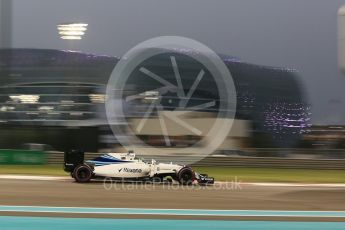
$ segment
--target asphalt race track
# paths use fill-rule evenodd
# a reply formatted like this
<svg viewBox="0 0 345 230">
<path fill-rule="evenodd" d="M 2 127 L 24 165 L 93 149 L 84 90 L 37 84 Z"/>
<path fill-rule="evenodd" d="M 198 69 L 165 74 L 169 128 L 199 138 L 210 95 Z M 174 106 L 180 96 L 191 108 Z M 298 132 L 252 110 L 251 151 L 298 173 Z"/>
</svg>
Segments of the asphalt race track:
<svg viewBox="0 0 345 230">
<path fill-rule="evenodd" d="M 236 209 L 247 210 L 251 209 L 276 210 L 337 210 L 344 211 L 345 207 L 345 188 L 305 187 L 258 186 L 242 184 L 237 186 L 227 185 L 219 185 L 203 187 L 201 186 L 186 186 L 163 184 L 165 185 L 153 184 L 111 183 L 93 182 L 85 184 L 80 184 L 70 181 L 46 181 L 24 180 L 2 180 L 0 182 L 0 204 L 5 205 L 22 205 L 35 206 L 39 205 L 58 206 L 89 207 L 145 208 L 188 209 Z"/>
<path fill-rule="evenodd" d="M 254 222 L 263 229 L 275 228 L 288 229 L 298 229 L 306 223 L 314 229 L 345 229 L 345 187 L 299 186 L 268 186 L 221 184 L 203 187 L 197 186 L 186 186 L 162 184 L 107 183 L 97 182 L 82 184 L 75 183 L 70 180 L 60 181 L 16 180 L 0 179 L 0 213 L 1 223 L 9 229 L 15 224 L 21 223 L 29 229 L 30 224 L 45 223 L 50 226 L 56 222 L 68 225 L 72 221 L 75 226 L 82 226 L 89 221 L 107 229 L 114 219 L 119 220 L 115 225 L 130 229 L 138 225 L 139 220 L 147 224 L 147 229 L 158 224 L 162 228 L 169 229 L 169 220 L 177 221 L 175 225 L 189 226 L 189 229 L 204 229 L 195 220 L 204 220 L 203 227 L 211 225 L 220 229 L 226 229 L 230 226 L 239 226 L 235 229 L 252 229 Z M 254 229 L 261 229 L 259 226 Z"/>
<path fill-rule="evenodd" d="M 70 181 L 46 181 L 24 180 L 10 180 L 2 179 L 0 182 L 0 205 L 29 206 L 95 207 L 116 208 L 139 208 L 184 209 L 243 210 L 278 210 L 345 211 L 345 188 L 301 187 L 260 186 L 240 184 L 236 186 L 223 184 L 219 185 L 203 187 L 198 186 L 162 185 L 156 184 L 108 183 L 104 185 L 102 182 L 93 182 L 85 184 L 80 184 Z"/>
</svg>

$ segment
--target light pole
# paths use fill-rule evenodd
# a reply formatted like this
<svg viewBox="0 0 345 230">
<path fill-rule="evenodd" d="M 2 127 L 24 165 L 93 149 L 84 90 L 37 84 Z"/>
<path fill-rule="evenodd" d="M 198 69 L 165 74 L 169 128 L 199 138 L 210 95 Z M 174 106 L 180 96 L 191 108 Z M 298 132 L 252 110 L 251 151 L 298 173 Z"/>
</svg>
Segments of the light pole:
<svg viewBox="0 0 345 230">
<path fill-rule="evenodd" d="M 345 73 L 345 5 L 343 5 L 343 6 L 339 8 L 338 13 L 338 55 L 338 63 L 340 68 L 344 75 Z"/>
<path fill-rule="evenodd" d="M 69 40 L 71 42 L 68 42 L 70 47 L 69 48 L 71 51 L 72 49 L 73 44 L 72 42 L 76 40 L 81 40 L 85 34 L 86 33 L 88 24 L 84 23 L 79 23 L 73 22 L 75 23 L 62 23 L 57 25 L 58 33 L 61 39 L 65 40 Z"/>
<path fill-rule="evenodd" d="M 12 31 L 12 4 L 11 0 L 0 0 L 0 48 L 9 48 L 11 47 Z"/>
<path fill-rule="evenodd" d="M 85 33 L 87 29 L 88 24 L 82 23 L 63 23 L 58 25 L 57 26 L 58 32 L 60 36 L 61 39 L 68 40 L 80 40 Z"/>
</svg>

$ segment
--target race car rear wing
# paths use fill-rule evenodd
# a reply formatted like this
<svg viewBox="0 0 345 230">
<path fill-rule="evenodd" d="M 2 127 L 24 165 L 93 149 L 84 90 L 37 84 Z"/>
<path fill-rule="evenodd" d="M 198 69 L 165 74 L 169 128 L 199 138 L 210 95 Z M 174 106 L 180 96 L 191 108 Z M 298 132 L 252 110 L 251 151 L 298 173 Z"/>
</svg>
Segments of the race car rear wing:
<svg viewBox="0 0 345 230">
<path fill-rule="evenodd" d="M 80 150 L 69 150 L 64 153 L 64 171 L 69 172 L 73 172 L 75 168 L 79 165 L 84 163 L 84 151 Z"/>
</svg>

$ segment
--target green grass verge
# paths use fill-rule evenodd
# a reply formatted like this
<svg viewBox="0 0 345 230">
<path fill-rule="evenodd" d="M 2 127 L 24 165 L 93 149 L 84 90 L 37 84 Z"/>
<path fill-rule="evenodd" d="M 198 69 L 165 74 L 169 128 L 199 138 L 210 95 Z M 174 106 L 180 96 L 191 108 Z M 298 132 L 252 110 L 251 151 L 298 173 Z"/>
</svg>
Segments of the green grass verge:
<svg viewBox="0 0 345 230">
<path fill-rule="evenodd" d="M 284 169 L 262 168 L 240 168 L 218 167 L 193 167 L 197 172 L 206 173 L 213 177 L 218 181 L 233 181 L 236 177 L 238 181 L 247 182 L 285 182 L 308 183 L 345 183 L 345 170 L 321 170 L 299 169 Z M 64 172 L 61 165 L 0 165 L 0 174 L 10 174 L 33 175 L 67 176 L 70 174 Z"/>
<path fill-rule="evenodd" d="M 217 167 L 194 167 L 195 171 L 202 173 L 206 173 L 214 177 L 219 181 L 232 181 L 236 179 L 245 182 L 285 182 L 308 183 L 345 183 L 345 170 L 322 170 L 300 169 L 285 169 L 263 168 L 239 168 Z"/>
<path fill-rule="evenodd" d="M 68 176 L 69 174 L 65 172 L 64 173 L 63 166 L 61 165 L 0 165 L 0 174 L 11 174 L 32 175 L 39 175 L 60 176 Z"/>
</svg>

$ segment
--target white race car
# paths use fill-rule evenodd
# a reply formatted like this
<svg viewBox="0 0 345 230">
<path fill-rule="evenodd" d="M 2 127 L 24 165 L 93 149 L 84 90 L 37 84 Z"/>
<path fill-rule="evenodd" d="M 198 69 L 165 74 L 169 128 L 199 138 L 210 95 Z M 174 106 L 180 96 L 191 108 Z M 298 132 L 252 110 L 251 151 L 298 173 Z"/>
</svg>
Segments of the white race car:
<svg viewBox="0 0 345 230">
<path fill-rule="evenodd" d="M 134 152 L 122 153 L 108 153 L 100 156 L 92 160 L 84 161 L 84 151 L 72 150 L 64 153 L 64 170 L 71 173 L 76 182 L 83 183 L 88 182 L 92 179 L 97 178 L 109 178 L 133 181 L 142 181 L 163 182 L 165 178 L 168 178 L 176 181 L 183 185 L 190 185 L 194 183 L 203 184 L 214 184 L 214 179 L 205 174 L 200 174 L 193 171 L 191 167 L 187 166 L 170 163 L 171 164 L 162 163 L 158 163 L 154 160 L 147 162 L 136 158 Z"/>
</svg>

